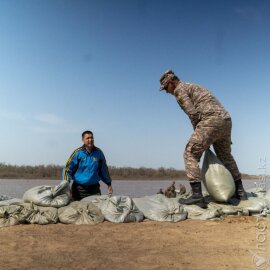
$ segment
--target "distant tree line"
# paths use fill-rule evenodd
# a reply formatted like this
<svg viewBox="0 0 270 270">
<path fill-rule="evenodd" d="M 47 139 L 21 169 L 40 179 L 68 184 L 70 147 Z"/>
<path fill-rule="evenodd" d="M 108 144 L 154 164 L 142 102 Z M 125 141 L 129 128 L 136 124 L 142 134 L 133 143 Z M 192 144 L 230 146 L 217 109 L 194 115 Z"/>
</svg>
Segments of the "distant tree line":
<svg viewBox="0 0 270 270">
<path fill-rule="evenodd" d="M 0 178 L 3 179 L 61 179 L 64 167 L 59 165 L 46 165 L 30 166 L 22 165 L 24 166 L 11 165 L 0 163 Z M 147 168 L 143 167 L 139 168 L 125 167 L 121 167 L 109 166 L 109 171 L 112 179 L 126 180 L 147 179 L 185 179 L 185 172 L 171 168 L 167 169 L 162 167 L 157 169 Z"/>
<path fill-rule="evenodd" d="M 113 180 L 166 180 L 187 179 L 186 176 L 185 171 L 181 170 L 177 170 L 173 168 L 165 168 L 161 167 L 157 169 L 141 167 L 139 168 L 125 167 L 121 167 L 109 166 L 109 171 L 111 176 Z M 62 174 L 64 167 L 59 165 L 51 165 L 25 166 L 9 165 L 4 163 L 0 163 L 0 179 L 62 179 Z M 245 179 L 252 178 L 256 178 L 256 176 L 250 176 L 244 173 L 243 178 Z"/>
<path fill-rule="evenodd" d="M 177 170 L 173 168 L 167 168 L 161 167 L 157 169 L 141 167 L 139 168 L 126 167 L 122 167 L 118 168 L 113 166 L 114 167 L 109 167 L 110 174 L 113 179 L 117 179 L 119 180 L 123 179 L 138 180 L 142 179 L 157 180 L 164 180 L 169 179 L 167 180 L 176 179 L 185 179 L 186 177 L 185 171 L 179 170 Z"/>
<path fill-rule="evenodd" d="M 61 179 L 62 171 L 63 167 L 61 166 L 55 165 L 51 165 L 25 166 L 9 165 L 2 163 L 0 163 L 0 178 L 3 179 Z"/>
</svg>

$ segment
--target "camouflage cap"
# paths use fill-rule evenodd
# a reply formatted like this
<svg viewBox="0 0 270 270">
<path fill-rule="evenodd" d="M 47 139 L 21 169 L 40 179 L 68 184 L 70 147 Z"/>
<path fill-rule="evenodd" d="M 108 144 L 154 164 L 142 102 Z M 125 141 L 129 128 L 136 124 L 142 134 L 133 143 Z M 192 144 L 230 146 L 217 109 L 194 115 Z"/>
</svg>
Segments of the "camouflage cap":
<svg viewBox="0 0 270 270">
<path fill-rule="evenodd" d="M 161 75 L 160 82 L 160 91 L 164 90 L 166 88 L 168 81 L 174 78 L 175 76 L 174 72 L 171 70 L 166 70 L 162 76 Z"/>
</svg>

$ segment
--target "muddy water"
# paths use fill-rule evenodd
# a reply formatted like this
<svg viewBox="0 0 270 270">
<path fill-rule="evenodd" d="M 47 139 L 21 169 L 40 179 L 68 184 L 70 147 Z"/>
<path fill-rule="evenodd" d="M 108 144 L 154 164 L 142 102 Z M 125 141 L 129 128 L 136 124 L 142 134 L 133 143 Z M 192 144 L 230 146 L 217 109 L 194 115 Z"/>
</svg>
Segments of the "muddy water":
<svg viewBox="0 0 270 270">
<path fill-rule="evenodd" d="M 139 197 L 147 195 L 152 195 L 156 193 L 160 188 L 164 189 L 170 185 L 171 181 L 157 180 L 150 180 L 152 181 L 144 180 L 120 180 L 114 180 L 113 183 L 114 195 L 125 195 L 133 197 Z M 13 197 L 21 198 L 25 191 L 32 187 L 42 185 L 55 185 L 59 183 L 59 180 L 38 180 L 40 179 L 32 180 L 17 180 L 9 179 L 1 180 L 0 178 L 0 195 L 4 194 Z M 254 182 L 258 182 L 258 178 L 257 180 L 244 180 L 244 186 L 246 189 L 255 187 Z M 176 180 L 176 188 L 178 188 L 180 183 L 185 185 L 188 191 L 189 187 L 188 181 L 182 180 Z M 101 181 L 101 190 L 103 194 L 107 194 L 106 186 Z M 270 189 L 270 182 L 268 179 L 267 184 L 267 189 Z"/>
</svg>

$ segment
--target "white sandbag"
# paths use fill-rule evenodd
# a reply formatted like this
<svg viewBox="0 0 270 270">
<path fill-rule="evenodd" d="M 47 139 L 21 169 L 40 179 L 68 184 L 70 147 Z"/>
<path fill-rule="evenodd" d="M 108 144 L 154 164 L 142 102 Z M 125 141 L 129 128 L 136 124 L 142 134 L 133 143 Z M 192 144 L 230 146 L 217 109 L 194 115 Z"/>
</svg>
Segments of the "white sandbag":
<svg viewBox="0 0 270 270">
<path fill-rule="evenodd" d="M 3 197 L 1 197 L 0 200 L 0 206 L 5 206 L 15 204 L 19 204 L 23 203 L 22 199 L 15 198 L 3 199 Z M 2 199 L 4 200 L 1 200 Z"/>
<path fill-rule="evenodd" d="M 248 197 L 262 197 L 260 198 L 264 197 L 263 198 L 265 197 L 267 192 L 265 192 L 267 191 L 259 187 L 257 187 L 255 188 L 247 189 L 246 192 Z"/>
<path fill-rule="evenodd" d="M 210 202 L 208 205 L 207 209 L 218 209 L 220 211 L 222 215 L 248 215 L 249 212 L 248 211 L 244 213 L 243 214 L 243 209 L 239 207 L 236 207 L 232 205 L 228 204 L 224 204 L 220 203 Z"/>
<path fill-rule="evenodd" d="M 203 182 L 208 192 L 216 201 L 221 202 L 226 202 L 234 195 L 235 191 L 235 185 L 234 180 L 231 174 L 225 167 L 212 151 L 208 149 L 205 153 L 201 174 Z"/>
<path fill-rule="evenodd" d="M 270 188 L 266 194 L 265 199 L 266 205 L 269 211 L 270 209 Z"/>
<path fill-rule="evenodd" d="M 183 206 L 178 203 L 177 199 L 173 198 L 167 198 L 163 195 L 161 194 L 157 194 L 152 196 L 147 196 L 140 198 L 133 198 L 134 202 L 138 208 L 144 215 L 147 218 L 151 220 L 160 221 L 179 222 L 177 221 L 185 220 L 187 217 L 187 212 L 184 208 Z"/>
<path fill-rule="evenodd" d="M 200 207 L 196 205 L 184 205 L 184 209 L 188 212 L 187 218 L 189 219 L 200 220 L 206 220 L 218 218 L 222 216 L 223 214 L 222 210 L 218 208 L 211 208 L 203 209 Z"/>
<path fill-rule="evenodd" d="M 69 189 L 69 182 L 67 181 L 62 181 L 59 185 L 53 186 L 48 186 L 46 185 L 34 187 L 25 192 L 23 196 L 23 201 L 26 202 L 31 202 L 39 206 L 51 207 L 55 207 L 57 208 L 62 207 L 66 205 L 70 202 L 70 198 L 71 199 L 67 193 Z"/>
<path fill-rule="evenodd" d="M 267 209 L 266 201 L 265 198 L 255 197 L 248 197 L 248 200 L 240 201 L 238 205 L 234 207 L 238 207 L 241 208 L 245 210 L 248 210 L 251 215 L 255 214 L 259 214 L 263 212 L 263 211 Z"/>
<path fill-rule="evenodd" d="M 270 213 L 270 190 L 266 191 L 264 188 L 258 187 L 255 188 L 247 190 L 247 193 L 248 199 L 254 200 L 252 204 L 254 205 L 257 200 L 257 204 L 255 208 L 256 212 L 255 213 L 259 210 L 261 210 L 262 215 L 267 214 L 269 215 Z M 253 207 L 255 206 L 251 206 Z"/>
<path fill-rule="evenodd" d="M 79 201 L 85 203 L 89 203 L 97 199 L 102 196 L 102 197 L 107 195 L 93 195 L 86 197 Z"/>
<path fill-rule="evenodd" d="M 0 195 L 0 201 L 3 201 L 12 199 L 13 198 L 7 195 Z"/>
<path fill-rule="evenodd" d="M 58 217 L 57 208 L 49 207 L 44 207 L 35 205 L 31 203 L 31 204 L 26 203 L 22 205 L 30 211 L 31 211 L 31 214 L 27 217 L 26 222 L 32 224 L 38 224 L 43 225 L 50 224 L 54 224 L 58 222 Z"/>
<path fill-rule="evenodd" d="M 100 209 L 90 202 L 89 203 L 83 202 L 73 202 L 67 206 L 59 208 L 58 211 L 59 221 L 65 224 L 74 224 L 79 225 L 84 224 L 88 224 L 92 225 L 100 223 L 104 221 L 104 217 Z"/>
<path fill-rule="evenodd" d="M 244 209 L 248 210 L 250 213 L 250 215 L 258 214 L 262 214 L 266 213 L 268 208 L 267 197 L 267 191 L 261 188 L 257 187 L 258 188 L 249 189 L 247 190 L 247 194 L 248 200 L 244 201 L 240 201 L 237 207 L 241 207 Z"/>
<path fill-rule="evenodd" d="M 6 206 L 0 206 L 0 227 L 4 227 L 16 225 L 23 223 L 25 223 L 26 220 L 31 213 L 31 210 L 30 210 L 26 208 L 22 205 L 8 205 Z"/>
<path fill-rule="evenodd" d="M 91 202 L 99 208 L 104 216 L 106 220 L 116 223 L 136 222 L 140 222 L 144 219 L 143 213 L 138 210 L 133 201 L 130 197 L 124 196 L 114 196 L 102 195 L 100 196 L 90 196 L 85 198 L 80 201 L 83 202 Z"/>
</svg>

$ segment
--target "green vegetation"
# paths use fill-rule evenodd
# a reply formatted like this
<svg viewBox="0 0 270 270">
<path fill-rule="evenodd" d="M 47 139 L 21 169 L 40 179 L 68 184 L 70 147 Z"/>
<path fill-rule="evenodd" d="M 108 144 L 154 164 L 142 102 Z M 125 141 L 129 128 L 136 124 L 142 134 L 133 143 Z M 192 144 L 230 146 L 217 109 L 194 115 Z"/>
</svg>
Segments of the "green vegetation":
<svg viewBox="0 0 270 270">
<path fill-rule="evenodd" d="M 113 180 L 115 179 L 120 180 L 166 180 L 187 179 L 184 170 L 177 170 L 173 168 L 163 168 L 163 167 L 156 169 L 141 167 L 140 168 L 122 167 L 118 168 L 110 165 L 109 170 L 110 174 Z M 8 165 L 0 162 L 0 179 L 62 179 L 62 174 L 63 166 L 55 165 L 50 165 L 26 166 Z M 251 176 L 244 174 L 243 179 L 256 178 L 259 176 Z"/>
<path fill-rule="evenodd" d="M 51 165 L 43 166 L 45 165 L 31 166 L 26 166 L 8 165 L 1 163 L 0 164 L 0 178 L 3 179 L 61 179 L 62 171 L 62 166 L 55 165 Z"/>
<path fill-rule="evenodd" d="M 112 179 L 125 180 L 145 180 L 143 179 L 152 180 L 161 180 L 182 179 L 186 179 L 186 175 L 184 171 L 180 170 L 177 170 L 173 168 L 165 168 L 161 167 L 157 169 L 148 168 L 142 167 L 138 168 L 124 167 L 120 168 L 114 167 L 109 167 L 110 174 L 112 178 Z"/>
</svg>

